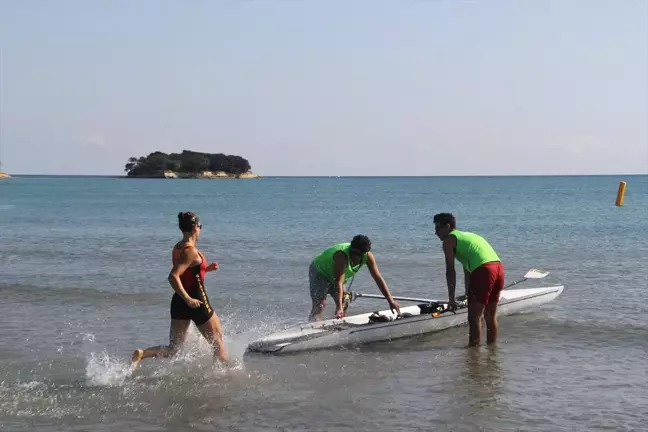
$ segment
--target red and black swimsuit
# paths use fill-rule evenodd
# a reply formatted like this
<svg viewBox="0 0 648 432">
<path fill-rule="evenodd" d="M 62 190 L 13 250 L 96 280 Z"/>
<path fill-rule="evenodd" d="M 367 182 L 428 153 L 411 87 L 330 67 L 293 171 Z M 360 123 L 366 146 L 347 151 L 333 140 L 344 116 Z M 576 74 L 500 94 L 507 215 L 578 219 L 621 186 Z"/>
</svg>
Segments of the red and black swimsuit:
<svg viewBox="0 0 648 432">
<path fill-rule="evenodd" d="M 204 288 L 204 282 L 207 265 L 207 261 L 202 253 L 199 252 L 202 260 L 200 264 L 188 268 L 180 277 L 182 285 L 189 296 L 202 302 L 201 306 L 197 308 L 190 308 L 182 298 L 181 296 L 176 293 L 172 296 L 170 311 L 172 319 L 183 320 L 192 320 L 197 326 L 201 326 L 209 320 L 214 313 Z M 191 246 L 185 245 L 179 248 L 175 247 L 173 251 L 173 263 L 175 263 L 183 249 Z"/>
</svg>

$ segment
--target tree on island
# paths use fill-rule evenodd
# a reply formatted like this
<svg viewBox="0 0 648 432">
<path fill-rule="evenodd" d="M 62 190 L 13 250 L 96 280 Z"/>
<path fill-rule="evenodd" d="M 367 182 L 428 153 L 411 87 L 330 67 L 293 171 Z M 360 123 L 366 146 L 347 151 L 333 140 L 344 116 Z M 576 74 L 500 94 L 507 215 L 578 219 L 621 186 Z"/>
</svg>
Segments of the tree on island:
<svg viewBox="0 0 648 432">
<path fill-rule="evenodd" d="M 125 167 L 128 177 L 149 176 L 160 176 L 166 171 L 178 172 L 192 174 L 196 174 L 205 171 L 221 171 L 231 175 L 237 175 L 251 171 L 251 165 L 245 158 L 235 155 L 226 155 L 221 153 L 213 154 L 183 150 L 183 153 L 174 153 L 168 154 L 158 151 L 151 153 L 145 157 L 130 157 Z"/>
</svg>

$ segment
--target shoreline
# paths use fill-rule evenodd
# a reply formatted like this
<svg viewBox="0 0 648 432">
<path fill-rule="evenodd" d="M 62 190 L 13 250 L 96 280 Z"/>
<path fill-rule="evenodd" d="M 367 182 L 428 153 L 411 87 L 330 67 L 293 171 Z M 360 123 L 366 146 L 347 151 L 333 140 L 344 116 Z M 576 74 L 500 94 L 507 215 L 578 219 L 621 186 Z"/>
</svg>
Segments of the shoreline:
<svg viewBox="0 0 648 432">
<path fill-rule="evenodd" d="M 590 177 L 643 177 L 648 176 L 648 173 L 606 173 L 604 174 L 522 174 L 480 175 L 378 175 L 284 175 L 259 176 L 254 178 L 289 178 L 293 179 L 304 178 L 320 179 L 331 178 L 362 179 L 388 179 L 439 178 L 567 178 Z M 11 175 L 7 174 L 8 178 L 27 177 L 32 177 L 51 178 L 55 177 L 66 178 L 82 177 L 91 178 L 120 178 L 125 179 L 134 178 L 155 178 L 164 179 L 164 177 L 149 177 L 131 176 L 115 174 L 27 174 L 15 173 Z M 233 175 L 231 179 L 237 179 Z"/>
<path fill-rule="evenodd" d="M 234 174 L 221 171 L 211 172 L 213 171 L 191 172 L 190 173 L 176 172 L 167 170 L 163 172 L 147 175 L 137 175 L 131 176 L 127 175 L 122 177 L 129 179 L 211 179 L 257 179 L 264 178 L 250 171 L 238 174 Z"/>
</svg>

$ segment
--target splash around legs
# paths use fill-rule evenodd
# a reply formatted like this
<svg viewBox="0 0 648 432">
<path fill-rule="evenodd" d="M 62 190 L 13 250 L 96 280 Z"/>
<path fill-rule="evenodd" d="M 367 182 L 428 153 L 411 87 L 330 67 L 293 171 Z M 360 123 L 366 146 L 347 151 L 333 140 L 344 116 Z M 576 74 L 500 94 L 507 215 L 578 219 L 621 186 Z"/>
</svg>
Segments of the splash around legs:
<svg viewBox="0 0 648 432">
<path fill-rule="evenodd" d="M 184 345 L 189 327 L 192 322 L 189 320 L 171 320 L 170 341 L 169 345 L 154 346 L 144 349 L 137 349 L 132 353 L 131 360 L 131 370 L 134 370 L 143 359 L 150 358 L 170 358 L 175 356 L 180 348 Z M 220 319 L 215 313 L 207 322 L 199 326 L 198 329 L 202 335 L 212 347 L 214 361 L 219 363 L 226 367 L 230 366 L 230 360 L 224 343 Z"/>
<path fill-rule="evenodd" d="M 134 370 L 138 365 L 140 361 L 146 358 L 155 358 L 159 357 L 164 358 L 169 358 L 175 356 L 179 348 L 184 344 L 191 321 L 187 320 L 171 319 L 169 343 L 168 345 L 155 346 L 144 349 L 136 349 L 131 356 L 131 370 Z"/>
</svg>

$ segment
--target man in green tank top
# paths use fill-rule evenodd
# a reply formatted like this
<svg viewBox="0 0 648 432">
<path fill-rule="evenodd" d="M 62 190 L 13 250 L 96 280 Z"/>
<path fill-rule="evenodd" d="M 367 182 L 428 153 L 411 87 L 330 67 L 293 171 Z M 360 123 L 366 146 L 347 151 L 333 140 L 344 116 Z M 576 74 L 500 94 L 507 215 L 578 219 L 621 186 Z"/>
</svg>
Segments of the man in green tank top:
<svg viewBox="0 0 648 432">
<path fill-rule="evenodd" d="M 499 257 L 490 244 L 482 237 L 476 234 L 457 230 L 455 217 L 449 213 L 440 213 L 434 216 L 435 233 L 443 243 L 446 267 L 446 277 L 448 288 L 449 306 L 456 309 L 455 292 L 456 279 L 455 264 L 455 259 L 461 263 L 464 271 L 465 287 L 468 302 L 469 346 L 479 345 L 481 338 L 481 319 L 484 315 L 487 328 L 487 343 L 491 344 L 496 342 L 498 329 L 496 315 L 496 311 L 501 291 L 504 287 L 505 271 Z"/>
<path fill-rule="evenodd" d="M 386 283 L 379 271 L 375 258 L 371 250 L 371 241 L 366 235 L 356 235 L 350 243 L 338 243 L 325 250 L 312 261 L 309 270 L 310 295 L 312 300 L 312 308 L 309 317 L 310 321 L 322 320 L 322 313 L 326 305 L 326 297 L 330 294 L 336 302 L 336 318 L 343 318 L 347 310 L 344 304 L 344 284 L 355 276 L 365 264 L 378 287 L 387 300 L 391 310 L 400 313 L 399 304 L 394 301 Z"/>
</svg>

